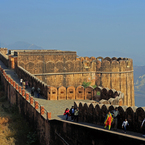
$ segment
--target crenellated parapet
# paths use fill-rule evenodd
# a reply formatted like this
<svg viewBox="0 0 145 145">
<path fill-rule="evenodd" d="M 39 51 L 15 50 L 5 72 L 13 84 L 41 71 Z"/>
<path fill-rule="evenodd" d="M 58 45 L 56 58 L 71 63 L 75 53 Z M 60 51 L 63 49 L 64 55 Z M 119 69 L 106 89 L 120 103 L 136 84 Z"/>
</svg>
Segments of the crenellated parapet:
<svg viewBox="0 0 145 145">
<path fill-rule="evenodd" d="M 102 104 L 97 102 L 87 103 L 83 101 L 76 101 L 74 102 L 74 106 L 75 108 L 79 107 L 79 119 L 81 122 L 85 122 L 92 123 L 100 125 L 104 125 L 104 122 L 107 112 L 110 111 L 112 112 L 117 106 L 120 114 L 118 122 L 118 128 L 122 129 L 120 128 L 122 127 L 122 123 L 126 117 L 129 123 L 128 130 L 134 131 L 137 132 L 141 132 L 141 131 L 140 127 L 143 119 L 144 119 L 145 115 L 145 108 L 141 107 L 131 106 L 133 107 L 123 106 L 107 104 Z"/>
<path fill-rule="evenodd" d="M 83 82 L 91 82 L 91 86 L 99 86 L 103 88 L 114 89 L 118 91 L 121 91 L 124 95 L 123 101 L 124 105 L 131 106 L 135 106 L 134 91 L 133 65 L 133 60 L 129 58 L 106 57 L 104 58 L 100 56 L 98 57 L 77 57 L 76 52 L 70 51 L 48 50 L 14 50 L 9 52 L 8 59 L 1 53 L 0 58 L 7 66 L 13 69 L 17 69 L 17 73 L 21 75 L 24 80 L 31 80 L 28 82 L 32 85 L 38 86 L 37 83 L 42 88 L 47 85 L 52 86 L 57 88 L 61 86 L 67 87 L 68 86 L 73 86 L 76 88 L 82 85 Z M 105 91 L 107 90 L 103 90 L 104 92 L 102 97 L 106 98 Z M 28 75 L 28 79 L 25 75 L 21 74 L 23 72 Z M 44 97 L 48 94 L 43 91 Z M 110 90 L 110 96 L 112 93 Z M 74 97 L 77 99 L 80 97 Z"/>
<path fill-rule="evenodd" d="M 28 108 L 32 108 L 30 109 L 37 111 L 40 116 L 44 118 L 46 120 L 52 119 L 51 118 L 51 112 L 49 112 L 44 108 L 45 107 L 41 105 L 34 99 L 35 98 L 30 95 L 32 94 L 27 93 L 25 89 L 22 89 L 22 86 L 18 84 L 6 73 L 4 69 L 0 66 L 0 72 L 1 80 L 3 84 L 5 92 L 10 103 L 12 104 L 16 104 L 21 106 L 25 108 L 26 109 L 22 110 L 19 107 L 19 111 L 23 114 L 22 112 L 25 110 L 28 114 L 29 110 Z M 39 83 L 38 81 L 37 83 Z"/>
<path fill-rule="evenodd" d="M 79 60 L 75 60 L 73 61 L 69 60 L 64 62 L 65 61 L 47 61 L 44 63 L 43 61 L 39 61 L 35 62 L 31 61 L 27 62 L 28 61 L 19 62 L 19 66 L 23 67 L 25 69 L 31 73 L 36 75 L 40 75 L 42 73 L 47 73 L 45 74 L 54 73 L 62 73 L 66 72 L 67 73 L 72 72 L 70 73 L 75 72 L 85 72 L 96 71 L 96 61 L 92 60 L 92 61 L 85 60 L 83 61 Z M 45 69 L 45 70 L 41 67 L 43 66 Z"/>
<path fill-rule="evenodd" d="M 113 58 L 108 57 L 104 58 L 98 57 L 96 60 L 96 85 L 99 86 L 105 87 L 113 89 L 119 90 L 124 93 L 124 104 L 128 106 L 133 106 L 135 105 L 134 96 L 134 90 L 133 65 L 133 60 L 129 58 L 117 58 L 113 57 Z"/>
<path fill-rule="evenodd" d="M 8 51 L 8 49 L 6 48 L 1 48 L 0 46 L 0 53 L 3 53 L 1 54 L 6 55 Z"/>
</svg>

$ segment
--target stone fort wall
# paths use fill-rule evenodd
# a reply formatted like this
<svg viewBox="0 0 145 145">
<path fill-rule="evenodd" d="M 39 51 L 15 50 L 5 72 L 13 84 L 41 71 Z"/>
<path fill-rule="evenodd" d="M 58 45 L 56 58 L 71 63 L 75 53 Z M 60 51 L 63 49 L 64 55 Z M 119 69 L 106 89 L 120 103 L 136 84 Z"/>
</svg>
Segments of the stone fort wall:
<svg viewBox="0 0 145 145">
<path fill-rule="evenodd" d="M 120 114 L 118 124 L 118 128 L 122 129 L 122 123 L 125 119 L 126 118 L 128 120 L 129 124 L 128 128 L 126 129 L 137 132 L 142 132 L 141 128 L 140 128 L 143 118 L 144 120 L 145 114 L 145 107 L 138 107 L 134 106 L 130 107 L 126 106 L 113 105 L 107 104 L 101 104 L 94 102 L 90 103 L 86 103 L 83 101 L 75 101 L 74 104 L 75 108 L 78 107 L 79 107 L 79 120 L 82 122 L 86 122 L 100 125 L 104 125 L 104 122 L 107 112 L 110 111 L 112 112 L 117 106 Z"/>
<path fill-rule="evenodd" d="M 14 54 L 9 54 L 9 63 L 7 63 L 13 67 L 11 68 L 17 68 L 17 73 L 23 75 L 24 79 L 25 77 L 26 71 L 30 74 L 34 75 L 32 78 L 37 82 L 41 82 L 37 80 L 39 80 L 44 82 L 42 86 L 46 86 L 46 84 L 57 88 L 61 86 L 67 87 L 70 86 L 74 86 L 75 88 L 79 85 L 82 85 L 83 82 L 91 82 L 91 86 L 95 84 L 104 88 L 114 89 L 123 93 L 124 93 L 124 105 L 133 106 L 135 105 L 134 94 L 133 63 L 132 59 L 124 58 L 120 58 L 112 57 L 114 58 L 105 57 L 107 58 L 97 57 L 98 58 L 92 57 L 82 57 L 76 58 L 76 52 L 62 51 L 40 50 L 28 51 L 20 50 L 18 51 L 14 51 Z M 38 79 L 35 78 L 34 76 L 36 76 Z M 24 69 L 20 68 L 23 67 Z"/>
<path fill-rule="evenodd" d="M 91 87 L 84 88 L 84 87 L 80 85 L 75 88 L 74 86 L 70 86 L 66 87 L 63 86 L 57 87 L 50 86 L 40 80 L 35 76 L 30 73 L 23 68 L 19 66 L 15 68 L 15 70 L 19 78 L 23 78 L 25 82 L 26 80 L 29 82 L 29 86 L 32 87 L 34 86 L 37 91 L 38 86 L 41 90 L 41 94 L 45 99 L 50 100 L 67 100 L 71 99 L 82 100 L 90 99 L 88 100 L 95 100 L 101 103 L 106 104 L 110 104 L 123 105 L 124 95 L 123 93 L 114 89 L 103 88 L 101 87 L 97 87 L 94 89 Z"/>
<path fill-rule="evenodd" d="M 15 81 L 9 77 L 1 67 L 0 68 L 0 78 L 4 86 L 5 93 L 8 99 L 11 104 L 15 104 L 19 107 L 19 112 L 27 119 L 32 126 L 36 129 L 40 144 L 45 145 L 65 144 L 67 143 L 71 145 L 78 144 L 89 145 L 87 144 L 93 145 L 97 144 L 106 145 L 110 140 L 114 140 L 114 138 L 116 139 L 115 144 L 121 145 L 124 143 L 124 139 L 127 144 L 142 144 L 144 143 L 144 139 L 136 137 L 134 138 L 129 136 L 128 138 L 125 134 L 125 136 L 120 133 L 109 131 L 103 129 L 81 124 L 76 123 L 63 120 L 50 120 L 50 116 L 49 112 L 45 112 L 44 107 L 37 104 L 39 103 L 32 98 L 28 96 L 30 95 L 26 93 L 25 94 L 24 90 L 21 90 L 19 85 L 15 83 Z M 104 115 L 106 114 L 107 110 L 112 110 L 117 106 L 110 106 L 101 104 L 99 105 L 90 104 L 86 104 L 82 102 L 75 102 L 75 107 L 79 106 L 80 108 L 80 119 L 84 118 L 86 123 L 89 119 L 90 120 L 89 122 L 98 124 L 102 124 L 102 120 L 104 119 Z M 121 112 L 120 118 L 124 119 L 124 116 L 128 118 L 130 125 L 129 129 L 127 130 L 132 130 L 137 132 L 141 132 L 140 128 L 141 122 L 145 114 L 144 108 L 131 107 L 123 106 L 124 107 L 119 107 L 120 114 Z M 104 141 L 104 136 L 108 136 L 107 137 Z"/>
</svg>

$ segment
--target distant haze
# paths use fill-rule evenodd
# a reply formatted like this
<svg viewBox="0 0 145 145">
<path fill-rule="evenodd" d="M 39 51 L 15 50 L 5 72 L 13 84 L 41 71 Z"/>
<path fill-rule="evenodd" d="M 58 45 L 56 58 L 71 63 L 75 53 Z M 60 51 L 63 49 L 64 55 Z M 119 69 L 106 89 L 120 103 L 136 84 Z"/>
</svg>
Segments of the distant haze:
<svg viewBox="0 0 145 145">
<path fill-rule="evenodd" d="M 140 55 L 140 57 L 138 57 L 135 54 L 131 56 L 131 52 L 130 54 L 128 54 L 124 52 L 114 51 L 110 51 L 92 50 L 86 50 L 80 51 L 82 50 L 76 50 L 78 56 L 86 56 L 90 57 L 92 56 L 99 57 L 97 56 L 107 57 L 105 56 L 114 57 L 127 57 L 132 56 L 129 58 L 132 58 L 135 63 L 136 61 L 136 66 L 135 64 L 134 67 L 134 77 L 135 95 L 135 105 L 139 107 L 141 107 L 145 106 L 145 95 L 144 97 L 145 91 L 145 66 L 140 66 L 141 64 L 145 64 L 142 61 L 143 58 L 144 60 L 144 54 Z M 16 42 L 15 43 L 6 45 L 7 44 L 3 44 L 3 48 L 4 46 L 7 47 L 9 49 L 45 49 L 40 46 L 34 45 L 36 44 L 31 44 L 26 42 L 20 41 Z M 139 66 L 137 66 L 138 63 Z M 142 59 L 141 57 L 142 55 Z"/>
<path fill-rule="evenodd" d="M 103 50 L 95 49 L 94 50 L 90 49 L 87 50 L 83 49 L 85 50 L 79 49 L 74 50 L 68 49 L 60 49 L 63 50 L 76 51 L 78 56 L 84 56 L 82 57 L 86 56 L 90 57 L 92 56 L 96 57 L 101 56 L 105 58 L 106 57 L 117 57 L 117 58 L 121 57 L 126 58 L 124 57 L 133 59 L 133 64 L 138 66 L 145 65 L 145 59 L 144 54 L 140 54 L 140 55 L 139 57 L 138 53 L 134 53 L 130 52 L 130 53 L 119 51 L 121 50 L 116 50 L 112 51 L 106 50 L 107 51 Z M 27 42 L 19 41 L 16 42 L 11 44 L 7 44 L 1 43 L 1 47 L 5 47 L 9 49 L 58 49 L 56 48 L 44 48 L 41 46 L 37 46 L 36 44 L 32 44 Z M 59 48 L 58 50 L 60 50 Z"/>
<path fill-rule="evenodd" d="M 134 65 L 145 65 L 144 55 L 145 53 L 145 1 L 143 0 L 135 1 L 137 0 L 111 0 L 107 1 L 93 0 L 90 1 L 86 0 L 72 0 L 74 1 L 66 0 L 42 0 L 44 1 L 36 0 L 27 0 L 23 1 L 17 0 L 9 1 L 11 0 L 5 0 L 0 2 L 0 46 L 3 46 L 13 44 L 18 41 L 20 41 L 35 45 L 42 48 L 74 51 L 74 50 L 78 52 L 78 55 L 96 56 L 101 55 L 105 56 L 130 57 L 134 59 Z"/>
</svg>

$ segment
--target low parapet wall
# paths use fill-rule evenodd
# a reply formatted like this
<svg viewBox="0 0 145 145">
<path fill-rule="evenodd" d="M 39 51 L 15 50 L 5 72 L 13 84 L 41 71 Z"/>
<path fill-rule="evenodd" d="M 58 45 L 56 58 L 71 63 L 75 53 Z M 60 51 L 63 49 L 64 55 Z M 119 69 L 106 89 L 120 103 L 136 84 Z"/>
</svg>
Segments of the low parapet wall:
<svg viewBox="0 0 145 145">
<path fill-rule="evenodd" d="M 17 105 L 19 109 L 19 113 L 21 113 L 21 115 L 25 117 L 25 118 L 30 124 L 37 132 L 37 135 L 39 140 L 39 144 L 44 145 L 49 145 L 50 139 L 50 126 L 49 121 L 51 118 L 51 112 L 49 112 L 43 107 L 45 106 L 40 105 L 38 101 L 34 100 L 34 98 L 28 93 L 26 93 L 25 89 L 23 89 L 8 75 L 6 73 L 4 69 L 0 67 L 0 79 L 4 88 L 5 94 L 8 100 L 11 104 L 15 104 Z"/>
<path fill-rule="evenodd" d="M 8 67 L 9 65 L 9 60 L 3 53 L 2 54 L 0 49 L 0 51 L 0 59 L 5 65 L 6 66 Z"/>
<path fill-rule="evenodd" d="M 49 120 L 51 114 L 46 114 L 46 113 L 43 106 L 39 106 L 38 102 L 36 101 L 28 94 L 11 78 L 6 74 L 4 70 L 0 67 L 0 77 L 4 87 L 5 93 L 8 98 L 8 99 L 11 104 L 15 104 L 19 107 L 19 112 L 27 119 L 32 127 L 37 130 L 37 135 L 39 140 L 39 144 L 44 145 L 68 144 L 73 145 L 77 144 L 82 145 L 80 144 L 87 145 L 94 145 L 100 143 L 98 144 L 105 145 L 111 143 L 111 145 L 115 144 L 122 145 L 124 142 L 128 144 L 140 144 L 144 142 L 143 138 L 139 137 L 135 137 L 128 135 L 110 131 L 99 128 L 94 127 L 76 123 L 68 121 L 62 120 Z M 112 142 L 113 141 L 115 137 L 116 141 Z M 105 136 L 105 141 L 104 139 Z"/>
<path fill-rule="evenodd" d="M 51 112 L 49 112 L 43 107 L 45 106 L 41 106 L 38 101 L 34 101 L 36 100 L 30 95 L 32 94 L 27 93 L 25 89 L 21 89 L 23 88 L 15 82 L 10 76 L 6 74 L 5 70 L 0 66 L 1 79 L 3 83 L 6 95 L 8 98 L 10 102 L 10 103 L 14 104 L 16 104 L 14 103 L 19 104 L 18 101 L 18 97 L 15 96 L 17 96 L 22 97 L 25 101 L 29 102 L 29 104 L 35 108 L 45 119 L 50 119 L 51 117 Z"/>
<path fill-rule="evenodd" d="M 22 78 L 24 81 L 28 81 L 28 83 L 31 88 L 34 87 L 37 92 L 37 88 L 39 87 L 40 88 L 42 97 L 45 97 L 43 98 L 47 99 L 47 93 L 48 87 L 47 89 L 47 84 L 43 82 L 29 72 L 23 68 L 19 66 L 15 65 L 15 70 L 17 74 L 20 79 Z"/>
<path fill-rule="evenodd" d="M 112 112 L 117 106 L 120 113 L 118 125 L 118 128 L 121 128 L 122 126 L 122 122 L 127 118 L 129 125 L 127 129 L 133 131 L 137 132 L 141 132 L 141 124 L 145 116 L 145 108 L 141 107 L 137 107 L 135 106 L 131 107 L 115 105 L 105 104 L 99 104 L 95 102 L 91 103 L 86 103 L 82 101 L 81 102 L 75 101 L 74 106 L 76 107 L 74 108 L 79 107 L 79 120 L 82 122 L 86 122 L 95 124 L 104 125 L 104 122 L 107 112 L 110 111 Z"/>
<path fill-rule="evenodd" d="M 132 136 L 127 134 L 121 133 L 115 131 L 107 130 L 100 128 L 83 124 L 76 123 L 68 121 L 56 120 L 52 120 L 51 122 L 50 120 L 50 124 L 51 136 L 50 134 L 51 141 L 50 145 L 124 145 L 143 145 L 145 140 L 144 139 L 144 138 Z"/>
</svg>

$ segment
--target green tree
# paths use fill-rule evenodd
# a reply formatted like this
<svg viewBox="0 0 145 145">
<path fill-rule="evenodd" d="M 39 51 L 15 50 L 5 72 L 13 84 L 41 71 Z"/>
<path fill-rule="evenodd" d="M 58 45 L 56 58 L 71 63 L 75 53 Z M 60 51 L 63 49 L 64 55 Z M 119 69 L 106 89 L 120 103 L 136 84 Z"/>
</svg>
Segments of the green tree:
<svg viewBox="0 0 145 145">
<path fill-rule="evenodd" d="M 83 82 L 82 86 L 85 88 L 89 86 L 90 86 L 91 82 Z"/>
<path fill-rule="evenodd" d="M 95 85 L 91 86 L 91 82 L 84 82 L 83 81 L 82 86 L 85 88 L 89 86 L 93 87 L 94 88 L 98 87 Z"/>
</svg>

